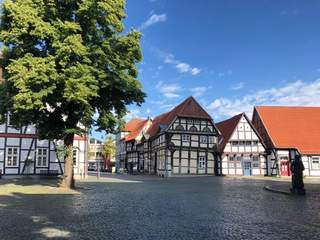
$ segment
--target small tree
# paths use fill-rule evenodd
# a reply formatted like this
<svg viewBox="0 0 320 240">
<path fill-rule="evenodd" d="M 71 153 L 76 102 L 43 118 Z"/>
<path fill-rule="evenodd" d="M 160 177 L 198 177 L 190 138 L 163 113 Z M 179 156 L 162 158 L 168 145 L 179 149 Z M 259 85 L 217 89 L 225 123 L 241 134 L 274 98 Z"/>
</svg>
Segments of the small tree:
<svg viewBox="0 0 320 240">
<path fill-rule="evenodd" d="M 113 156 L 114 156 L 116 149 L 115 143 L 112 137 L 110 135 L 106 140 L 103 147 L 103 155 L 106 161 L 109 162 L 110 162 L 110 161 L 112 157 Z"/>
<path fill-rule="evenodd" d="M 124 11 L 125 5 L 125 0 L 67 0 L 63 1 L 49 0 L 3 0 L 0 30 L 0 40 L 4 44 L 2 65 L 5 81 L 0 82 L 0 108 L 1 122 L 6 121 L 6 113 L 10 111 L 12 123 L 17 127 L 29 124 L 35 124 L 40 139 L 63 139 L 66 151 L 63 187 L 73 187 L 73 171 L 72 151 L 74 134 L 85 134 L 87 129 L 93 125 L 108 132 L 114 132 L 117 126 L 122 124 L 122 119 L 126 112 L 126 105 L 134 103 L 140 105 L 144 100 L 145 95 L 141 90 L 141 85 L 137 78 L 138 73 L 136 65 L 141 60 L 140 33 L 133 30 L 126 34 L 122 34 L 124 27 L 122 21 L 126 16 Z M 93 116 L 95 112 L 99 113 L 98 119 L 94 121 Z"/>
</svg>

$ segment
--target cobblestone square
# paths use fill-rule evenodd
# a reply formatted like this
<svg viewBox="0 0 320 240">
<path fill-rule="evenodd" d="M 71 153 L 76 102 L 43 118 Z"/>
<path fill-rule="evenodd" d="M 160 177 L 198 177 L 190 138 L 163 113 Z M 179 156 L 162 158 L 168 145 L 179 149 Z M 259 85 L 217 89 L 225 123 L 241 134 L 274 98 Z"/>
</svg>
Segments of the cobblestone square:
<svg viewBox="0 0 320 240">
<path fill-rule="evenodd" d="M 266 185 L 271 185 L 272 181 L 262 180 L 216 177 L 180 177 L 165 179 L 152 176 L 104 176 L 98 180 L 91 176 L 89 180 L 77 182 L 79 194 L 24 194 L 18 193 L 0 197 L 0 240 L 33 239 L 152 239 L 320 239 L 320 196 L 313 194 L 302 197 L 296 197 L 268 192 L 262 188 Z M 311 188 L 315 189 L 320 185 L 312 184 Z"/>
</svg>

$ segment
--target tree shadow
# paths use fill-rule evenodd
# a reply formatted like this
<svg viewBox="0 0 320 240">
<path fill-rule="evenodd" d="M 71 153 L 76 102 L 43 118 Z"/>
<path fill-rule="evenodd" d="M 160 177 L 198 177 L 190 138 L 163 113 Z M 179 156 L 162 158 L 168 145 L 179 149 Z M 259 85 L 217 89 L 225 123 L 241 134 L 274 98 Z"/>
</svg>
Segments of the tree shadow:
<svg viewBox="0 0 320 240">
<path fill-rule="evenodd" d="M 57 176 L 55 177 L 41 177 L 43 176 L 32 177 L 24 176 L 26 177 L 10 178 L 1 178 L 0 181 L 0 186 L 2 185 L 9 184 L 13 184 L 19 186 L 31 186 L 35 185 L 42 186 L 54 187 L 58 187 L 61 180 L 61 178 Z"/>
<path fill-rule="evenodd" d="M 78 237 L 70 231 L 66 225 L 62 221 L 58 221 L 59 217 L 59 214 L 64 212 L 60 210 L 58 216 L 54 209 L 61 208 L 73 203 L 73 199 L 72 195 L 50 194 L 31 194 L 13 193 L 8 196 L 0 196 L 0 220 L 1 228 L 0 226 L 1 238 L 2 240 L 25 239 L 72 239 Z M 63 221 L 63 216 L 61 215 L 60 216 Z"/>
</svg>

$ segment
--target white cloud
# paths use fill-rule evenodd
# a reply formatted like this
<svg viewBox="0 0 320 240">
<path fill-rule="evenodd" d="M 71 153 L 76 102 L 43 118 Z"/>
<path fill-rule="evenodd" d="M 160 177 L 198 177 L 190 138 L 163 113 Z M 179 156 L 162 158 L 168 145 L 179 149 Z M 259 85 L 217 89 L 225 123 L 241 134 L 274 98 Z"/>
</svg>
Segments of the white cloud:
<svg viewBox="0 0 320 240">
<path fill-rule="evenodd" d="M 195 97 L 199 97 L 201 96 L 206 92 L 207 88 L 208 87 L 193 87 L 195 88 L 191 88 L 190 91 L 191 91 L 193 96 Z"/>
<path fill-rule="evenodd" d="M 176 98 L 180 97 L 180 95 L 179 93 L 181 90 L 182 89 L 180 85 L 176 84 L 164 84 L 161 80 L 156 86 L 156 87 L 165 97 L 172 98 Z"/>
<path fill-rule="evenodd" d="M 175 65 L 176 69 L 181 73 L 188 73 L 192 75 L 197 75 L 202 71 L 199 68 L 191 66 L 190 64 L 177 59 L 176 59 L 174 55 L 170 53 L 165 53 L 157 49 L 155 51 L 157 52 L 160 57 L 164 58 L 164 63 L 168 64 Z"/>
<path fill-rule="evenodd" d="M 176 60 L 173 54 L 165 54 L 164 58 L 164 62 L 168 64 L 177 64 L 180 62 Z"/>
<path fill-rule="evenodd" d="M 168 19 L 167 18 L 166 14 L 162 14 L 158 15 L 156 14 L 152 14 L 144 23 L 143 22 L 139 28 L 138 28 L 140 31 L 145 29 L 151 26 L 152 25 L 153 25 L 160 22 L 164 22 Z"/>
<path fill-rule="evenodd" d="M 236 84 L 231 87 L 232 90 L 239 90 L 243 88 L 244 87 L 244 83 L 242 82 L 240 82 Z"/>
<path fill-rule="evenodd" d="M 191 74 L 193 75 L 197 75 L 202 71 L 198 68 L 192 68 L 191 70 Z"/>
<path fill-rule="evenodd" d="M 260 105 L 273 105 L 302 106 L 320 106 L 320 78 L 312 82 L 305 82 L 301 80 L 289 83 L 283 87 L 277 88 L 272 88 L 264 90 L 260 90 L 250 94 L 248 94 L 239 99 L 221 98 L 216 99 L 207 106 L 206 108 L 211 111 L 213 117 L 220 119 L 224 117 L 230 117 L 234 115 L 242 112 L 246 112 L 250 117 L 253 110 L 253 106 Z"/>
<path fill-rule="evenodd" d="M 180 63 L 176 65 L 176 68 L 180 71 L 178 72 L 185 73 L 190 71 L 190 65 L 186 63 Z"/>
</svg>

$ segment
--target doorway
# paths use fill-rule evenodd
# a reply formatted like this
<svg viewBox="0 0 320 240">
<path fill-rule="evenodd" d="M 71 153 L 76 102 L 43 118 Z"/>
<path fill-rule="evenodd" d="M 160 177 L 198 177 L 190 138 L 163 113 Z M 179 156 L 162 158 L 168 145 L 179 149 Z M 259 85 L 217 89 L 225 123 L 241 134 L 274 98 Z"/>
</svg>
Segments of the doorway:
<svg viewBox="0 0 320 240">
<path fill-rule="evenodd" d="M 244 176 L 251 176 L 252 174 L 252 163 L 249 161 L 244 161 Z"/>
</svg>

